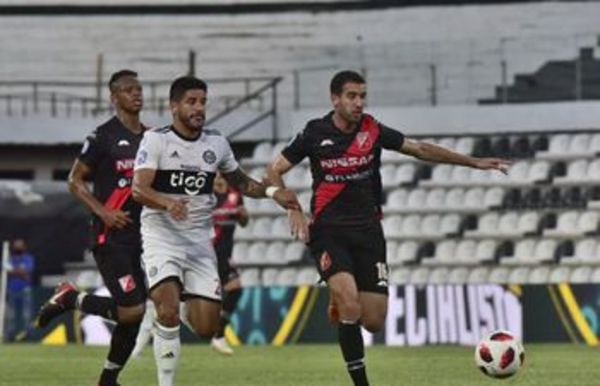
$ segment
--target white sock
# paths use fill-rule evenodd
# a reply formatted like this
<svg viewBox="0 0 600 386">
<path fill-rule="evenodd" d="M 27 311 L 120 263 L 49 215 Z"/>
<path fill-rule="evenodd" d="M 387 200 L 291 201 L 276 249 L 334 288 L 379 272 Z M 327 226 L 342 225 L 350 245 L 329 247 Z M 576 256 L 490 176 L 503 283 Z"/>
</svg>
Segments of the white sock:
<svg viewBox="0 0 600 386">
<path fill-rule="evenodd" d="M 180 339 L 180 326 L 172 327 L 167 327 L 163 326 L 156 321 L 155 324 L 155 331 L 153 344 L 155 360 L 156 361 L 158 374 L 159 386 L 173 386 L 175 379 L 175 373 L 180 354 L 180 348 L 181 344 Z"/>
<path fill-rule="evenodd" d="M 155 317 L 154 313 L 154 309 L 147 309 L 143 319 L 136 339 L 136 343 L 131 355 L 133 357 L 138 357 L 142 352 L 150 340 L 152 336 L 152 331 Z"/>
</svg>

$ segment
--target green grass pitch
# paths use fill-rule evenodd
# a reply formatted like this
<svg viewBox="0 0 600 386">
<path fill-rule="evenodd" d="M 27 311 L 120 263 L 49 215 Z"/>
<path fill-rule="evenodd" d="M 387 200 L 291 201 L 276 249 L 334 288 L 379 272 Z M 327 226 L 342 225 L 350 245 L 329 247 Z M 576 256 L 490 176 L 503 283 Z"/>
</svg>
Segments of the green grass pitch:
<svg viewBox="0 0 600 386">
<path fill-rule="evenodd" d="M 487 379 L 474 365 L 472 349 L 454 346 L 413 348 L 372 347 L 367 350 L 367 361 L 370 381 L 373 386 L 451 385 L 456 386 L 484 385 L 579 386 L 600 384 L 600 364 L 597 349 L 574 345 L 531 345 L 526 345 L 526 359 L 524 368 L 515 376 L 506 380 Z M 344 369 L 339 349 L 334 345 L 301 345 L 281 347 L 249 347 L 237 348 L 235 355 L 229 358 L 217 355 L 205 345 L 184 345 L 178 372 L 177 385 L 252 386 L 324 386 L 351 385 Z M 0 386 L 94 386 L 106 352 L 106 348 L 71 345 L 64 347 L 51 347 L 36 345 L 2 345 L 0 349 Z M 143 386 L 156 385 L 155 369 L 151 346 L 140 358 L 131 360 L 120 379 L 123 386 Z"/>
</svg>

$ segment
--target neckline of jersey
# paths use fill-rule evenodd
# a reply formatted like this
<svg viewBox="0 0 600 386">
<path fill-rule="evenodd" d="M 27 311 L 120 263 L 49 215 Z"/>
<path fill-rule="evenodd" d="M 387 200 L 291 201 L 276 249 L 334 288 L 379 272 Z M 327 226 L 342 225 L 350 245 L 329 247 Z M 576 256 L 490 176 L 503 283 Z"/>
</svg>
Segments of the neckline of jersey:
<svg viewBox="0 0 600 386">
<path fill-rule="evenodd" d="M 189 142 L 195 142 L 201 138 L 203 133 L 203 130 L 201 130 L 198 136 L 194 138 L 189 138 L 184 136 L 177 131 L 173 126 L 174 125 L 170 125 L 169 128 L 174 134 L 183 140 Z"/>
<path fill-rule="evenodd" d="M 327 117 L 332 127 L 338 132 L 345 136 L 352 137 L 350 136 L 354 136 L 360 131 L 362 124 L 362 122 L 364 118 L 364 114 L 354 130 L 350 132 L 346 132 L 337 127 L 333 119 L 334 111 L 332 110 L 328 115 Z"/>
</svg>

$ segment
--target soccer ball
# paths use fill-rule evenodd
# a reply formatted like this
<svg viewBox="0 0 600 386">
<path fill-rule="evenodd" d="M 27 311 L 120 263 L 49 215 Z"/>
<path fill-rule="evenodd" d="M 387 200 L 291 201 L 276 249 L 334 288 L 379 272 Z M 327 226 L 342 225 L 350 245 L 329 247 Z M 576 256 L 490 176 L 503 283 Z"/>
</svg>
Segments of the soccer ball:
<svg viewBox="0 0 600 386">
<path fill-rule="evenodd" d="M 475 361 L 480 370 L 486 375 L 495 378 L 506 378 L 515 374 L 523 364 L 525 356 L 524 350 L 522 345 L 516 337 L 510 332 L 500 330 L 492 332 L 480 341 L 475 350 Z"/>
</svg>

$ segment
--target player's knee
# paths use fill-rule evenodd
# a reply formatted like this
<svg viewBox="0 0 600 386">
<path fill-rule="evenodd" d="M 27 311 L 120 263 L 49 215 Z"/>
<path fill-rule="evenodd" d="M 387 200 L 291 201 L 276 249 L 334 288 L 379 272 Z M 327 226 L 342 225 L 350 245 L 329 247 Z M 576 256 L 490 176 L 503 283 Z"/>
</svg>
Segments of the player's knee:
<svg viewBox="0 0 600 386">
<path fill-rule="evenodd" d="M 178 305 L 161 304 L 156 307 L 156 315 L 158 322 L 162 325 L 166 327 L 174 327 L 180 324 L 180 320 L 179 309 Z"/>
<path fill-rule="evenodd" d="M 196 334 L 201 337 L 211 337 L 217 332 L 218 328 L 218 322 L 216 323 L 201 323 L 197 325 L 193 326 Z"/>
<path fill-rule="evenodd" d="M 348 298 L 343 298 L 338 301 L 336 301 L 336 305 L 338 309 L 340 319 L 345 320 L 356 320 L 360 319 L 362 310 L 360 302 L 356 299 Z"/>
<path fill-rule="evenodd" d="M 119 319 L 119 323 L 128 324 L 133 324 L 141 322 L 144 316 L 145 310 L 145 304 L 140 304 L 138 305 L 125 307 L 119 306 L 118 311 Z"/>
<path fill-rule="evenodd" d="M 375 333 L 381 331 L 383 328 L 385 321 L 385 319 L 375 318 L 365 318 L 363 317 L 362 321 L 362 325 L 365 329 L 371 333 Z"/>
</svg>

